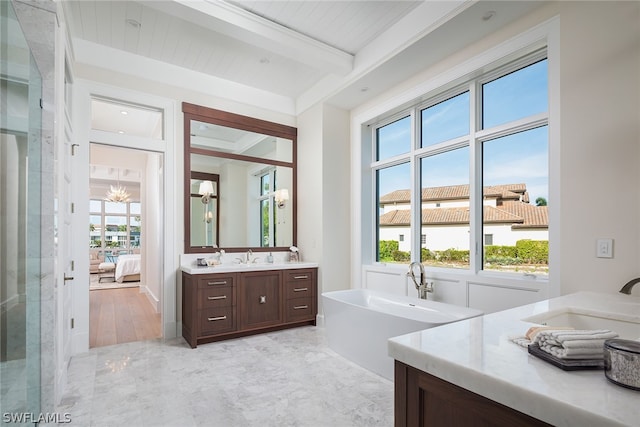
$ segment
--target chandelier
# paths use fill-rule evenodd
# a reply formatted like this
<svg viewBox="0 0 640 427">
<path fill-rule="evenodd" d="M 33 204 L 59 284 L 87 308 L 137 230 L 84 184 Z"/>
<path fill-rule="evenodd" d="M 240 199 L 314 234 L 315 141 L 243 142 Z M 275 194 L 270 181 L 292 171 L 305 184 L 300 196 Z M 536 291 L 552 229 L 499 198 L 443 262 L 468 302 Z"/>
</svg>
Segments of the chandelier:
<svg viewBox="0 0 640 427">
<path fill-rule="evenodd" d="M 110 185 L 110 191 L 107 192 L 105 199 L 105 201 L 121 203 L 128 202 L 130 198 L 130 194 L 127 192 L 126 187 L 121 186 L 119 183 L 119 168 L 118 171 L 118 177 L 117 186 Z"/>
</svg>

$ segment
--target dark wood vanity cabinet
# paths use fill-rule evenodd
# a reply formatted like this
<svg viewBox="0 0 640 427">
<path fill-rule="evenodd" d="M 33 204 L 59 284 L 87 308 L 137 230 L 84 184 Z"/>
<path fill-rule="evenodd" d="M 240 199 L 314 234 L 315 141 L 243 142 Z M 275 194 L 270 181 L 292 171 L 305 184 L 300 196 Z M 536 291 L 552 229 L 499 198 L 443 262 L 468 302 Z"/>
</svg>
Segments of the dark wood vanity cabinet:
<svg viewBox="0 0 640 427">
<path fill-rule="evenodd" d="M 497 427 L 538 426 L 550 426 L 549 424 L 434 376 L 407 365 L 396 360 L 394 377 L 395 397 L 395 427 L 439 426 L 448 427 L 480 427 L 493 426 Z"/>
<path fill-rule="evenodd" d="M 317 311 L 317 306 L 316 285 L 317 281 L 315 269 L 300 269 L 302 270 L 284 271 L 285 313 L 285 318 L 287 322 L 295 322 L 315 319 Z"/>
<path fill-rule="evenodd" d="M 241 327 L 245 330 L 272 326 L 282 324 L 284 319 L 282 307 L 282 278 L 281 271 L 258 271 L 254 272 L 241 273 L 240 277 L 239 290 L 241 302 L 240 319 Z"/>
<path fill-rule="evenodd" d="M 241 272 L 192 275 L 182 272 L 182 335 L 193 349 L 200 343 L 210 342 L 307 324 L 316 325 L 317 303 L 317 269 L 313 268 L 297 269 Z"/>
</svg>

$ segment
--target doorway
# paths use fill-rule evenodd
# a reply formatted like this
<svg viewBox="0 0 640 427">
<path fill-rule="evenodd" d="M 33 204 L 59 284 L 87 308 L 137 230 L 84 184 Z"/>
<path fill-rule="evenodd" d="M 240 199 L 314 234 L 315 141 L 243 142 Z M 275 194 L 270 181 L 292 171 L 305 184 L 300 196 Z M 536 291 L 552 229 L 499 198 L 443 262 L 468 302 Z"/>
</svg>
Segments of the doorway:
<svg viewBox="0 0 640 427">
<path fill-rule="evenodd" d="M 162 337 L 162 234 L 163 154 L 151 151 L 90 143 L 89 206 L 89 277 L 89 348 Z"/>
</svg>

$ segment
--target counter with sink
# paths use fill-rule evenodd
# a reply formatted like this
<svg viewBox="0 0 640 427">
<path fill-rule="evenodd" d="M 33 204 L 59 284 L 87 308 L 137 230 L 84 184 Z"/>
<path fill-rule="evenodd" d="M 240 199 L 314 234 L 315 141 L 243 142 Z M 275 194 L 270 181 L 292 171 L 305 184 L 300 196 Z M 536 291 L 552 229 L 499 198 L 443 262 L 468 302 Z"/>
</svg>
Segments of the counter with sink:
<svg viewBox="0 0 640 427">
<path fill-rule="evenodd" d="M 389 353 L 396 361 L 396 423 L 412 425 L 412 420 L 429 417 L 434 411 L 447 411 L 439 408 L 420 407 L 419 397 L 410 390 L 421 380 L 420 387 L 429 388 L 423 380 L 433 379 L 439 386 L 454 389 L 451 399 L 460 398 L 454 418 L 461 420 L 471 401 L 461 397 L 464 393 L 478 397 L 480 411 L 467 420 L 484 416 L 490 419 L 498 412 L 509 419 L 524 419 L 524 425 L 580 426 L 640 426 L 639 412 L 640 392 L 609 383 L 601 369 L 565 371 L 529 354 L 526 349 L 512 342 L 511 338 L 523 335 L 532 326 L 542 324 L 553 326 L 570 326 L 580 329 L 610 329 L 618 332 L 621 338 L 640 339 L 640 298 L 628 295 L 587 292 L 581 292 L 556 298 L 389 339 Z M 419 380 L 408 378 L 407 372 L 419 373 L 424 378 Z M 419 410 L 424 411 L 419 417 L 411 413 Z"/>
</svg>

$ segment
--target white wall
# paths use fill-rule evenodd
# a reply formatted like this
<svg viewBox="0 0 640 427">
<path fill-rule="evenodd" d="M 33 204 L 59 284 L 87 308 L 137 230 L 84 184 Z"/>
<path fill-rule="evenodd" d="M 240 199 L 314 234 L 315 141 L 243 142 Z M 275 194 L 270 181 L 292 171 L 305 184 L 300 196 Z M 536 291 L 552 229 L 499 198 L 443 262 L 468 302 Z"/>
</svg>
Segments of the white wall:
<svg viewBox="0 0 640 427">
<path fill-rule="evenodd" d="M 381 106 L 421 85 L 440 78 L 449 70 L 490 49 L 554 17 L 559 15 L 560 35 L 558 45 L 550 46 L 552 56 L 559 53 L 560 63 L 559 81 L 551 83 L 550 113 L 559 120 L 552 124 L 550 131 L 559 144 L 551 150 L 550 236 L 551 280 L 558 284 L 560 293 L 564 294 L 582 290 L 616 292 L 627 280 L 640 275 L 640 195 L 639 190 L 640 106 L 640 2 L 556 2 L 538 9 L 520 20 L 454 54 L 416 76 L 393 88 L 375 100 L 352 111 L 352 118 L 370 111 L 381 113 Z M 614 259 L 595 258 L 595 240 L 602 237 L 614 238 Z"/>
<path fill-rule="evenodd" d="M 320 263 L 318 286 L 319 313 L 322 313 L 320 293 L 334 290 L 349 289 L 352 285 L 350 281 L 350 217 L 351 201 L 349 185 L 350 158 L 349 129 L 349 116 L 347 112 L 328 105 L 316 105 L 299 116 L 298 121 L 298 242 L 304 260 Z"/>
<path fill-rule="evenodd" d="M 141 291 L 145 293 L 157 312 L 162 312 L 161 303 L 162 269 L 159 262 L 163 257 L 163 213 L 160 207 L 162 206 L 163 182 L 162 172 L 163 168 L 162 155 L 157 153 L 146 153 L 145 160 L 145 174 L 142 204 L 143 211 L 141 229 L 142 248 L 141 271 Z"/>
<path fill-rule="evenodd" d="M 640 2 L 561 2 L 561 51 L 562 55 L 560 100 L 561 104 L 561 184 L 562 204 L 560 228 L 561 232 L 562 292 L 567 293 L 582 290 L 617 291 L 626 281 L 640 275 L 640 201 L 639 197 L 640 165 Z M 595 240 L 601 237 L 614 238 L 614 259 L 595 258 Z M 639 288 L 633 293 L 640 295 Z"/>
</svg>

